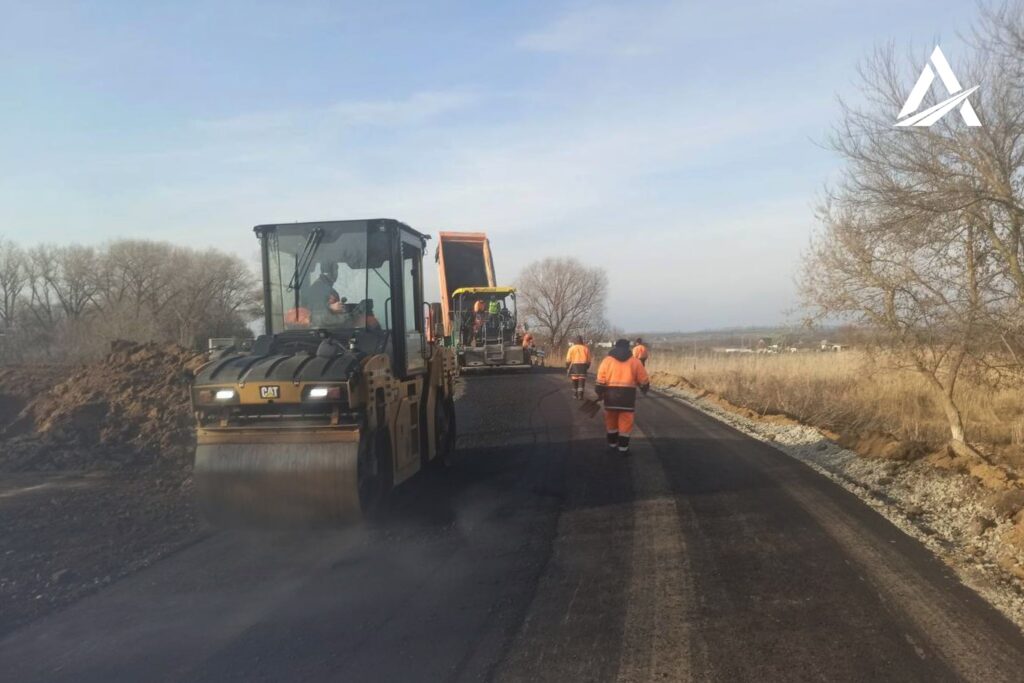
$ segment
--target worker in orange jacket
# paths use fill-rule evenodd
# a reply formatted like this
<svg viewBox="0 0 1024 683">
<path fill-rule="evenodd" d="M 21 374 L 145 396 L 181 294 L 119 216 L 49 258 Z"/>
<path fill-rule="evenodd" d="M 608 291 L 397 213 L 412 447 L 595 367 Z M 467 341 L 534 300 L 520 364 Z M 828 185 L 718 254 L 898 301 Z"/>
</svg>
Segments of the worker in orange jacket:
<svg viewBox="0 0 1024 683">
<path fill-rule="evenodd" d="M 535 344 L 535 340 L 534 335 L 527 330 L 524 329 L 521 341 L 524 354 L 524 359 L 531 365 L 537 365 L 539 357 Z"/>
<path fill-rule="evenodd" d="M 567 352 L 566 361 L 567 372 L 572 382 L 575 400 L 583 400 L 586 376 L 591 363 L 591 353 L 589 348 L 585 345 L 582 337 L 578 336 Z"/>
<path fill-rule="evenodd" d="M 596 389 L 599 399 L 603 401 L 605 410 L 607 441 L 609 448 L 617 448 L 621 454 L 626 455 L 629 451 L 630 434 L 633 428 L 637 389 L 646 394 L 649 389 L 649 377 L 642 363 L 631 353 L 629 341 L 625 339 L 619 339 L 598 369 Z"/>
<path fill-rule="evenodd" d="M 644 344 L 642 339 L 639 336 L 635 341 L 632 351 L 632 355 L 636 358 L 645 366 L 648 358 L 648 349 Z"/>
<path fill-rule="evenodd" d="M 481 332 L 486 321 L 486 307 L 485 302 L 481 299 L 477 299 L 473 305 L 473 314 L 471 344 L 475 346 L 478 345 L 480 341 Z"/>
</svg>

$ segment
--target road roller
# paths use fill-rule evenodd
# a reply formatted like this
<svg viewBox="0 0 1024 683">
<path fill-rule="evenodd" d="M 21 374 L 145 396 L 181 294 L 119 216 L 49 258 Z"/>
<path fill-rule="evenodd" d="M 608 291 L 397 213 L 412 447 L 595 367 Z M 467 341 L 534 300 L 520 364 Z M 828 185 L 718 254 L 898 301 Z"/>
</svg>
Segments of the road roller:
<svg viewBox="0 0 1024 683">
<path fill-rule="evenodd" d="M 254 228 L 261 250 L 265 332 L 245 347 L 237 343 L 219 349 L 196 373 L 191 394 L 197 429 L 194 481 L 201 513 L 215 525 L 344 525 L 379 512 L 390 491 L 425 468 L 450 462 L 456 439 L 454 387 L 458 370 L 454 353 L 431 328 L 440 318 L 440 306 L 423 302 L 423 256 L 429 237 L 392 218 L 260 225 Z"/>
</svg>

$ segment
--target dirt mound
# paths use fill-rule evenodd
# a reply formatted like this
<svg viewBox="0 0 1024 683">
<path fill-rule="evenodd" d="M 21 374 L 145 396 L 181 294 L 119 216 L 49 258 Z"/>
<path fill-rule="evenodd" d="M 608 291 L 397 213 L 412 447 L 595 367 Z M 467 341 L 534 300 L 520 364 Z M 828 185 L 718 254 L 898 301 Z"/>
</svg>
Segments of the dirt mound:
<svg viewBox="0 0 1024 683">
<path fill-rule="evenodd" d="M 3 449 L 11 454 L 2 465 L 19 469 L 41 465 L 40 457 L 52 467 L 88 468 L 96 458 L 134 463 L 157 460 L 190 461 L 194 437 L 188 390 L 193 371 L 204 361 L 204 356 L 175 345 L 118 341 L 111 344 L 111 352 L 102 360 L 75 370 L 64 380 L 28 403 L 4 432 L 8 442 Z"/>
<path fill-rule="evenodd" d="M 5 428 L 0 424 L 0 582 L 0 633 L 87 595 L 195 539 L 201 527 L 194 507 L 190 475 L 194 438 L 188 391 L 191 375 L 205 357 L 174 345 L 115 342 L 106 358 L 90 365 L 68 368 L 17 367 L 0 369 L 0 392 L 20 412 Z"/>
<path fill-rule="evenodd" d="M 663 371 L 654 371 L 650 373 L 651 384 L 656 387 L 675 388 L 681 388 L 693 390 L 699 390 L 699 387 L 697 387 L 685 378 L 679 375 L 673 374 Z"/>
<path fill-rule="evenodd" d="M 842 447 L 852 450 L 865 457 L 880 459 L 902 461 L 909 461 L 916 460 L 926 455 L 928 451 L 928 445 L 921 442 L 906 440 L 900 440 L 890 434 L 878 432 L 856 433 L 847 431 L 837 441 Z"/>
<path fill-rule="evenodd" d="M 15 420 L 30 400 L 60 381 L 72 371 L 67 365 L 16 365 L 0 367 L 0 433 Z"/>
</svg>

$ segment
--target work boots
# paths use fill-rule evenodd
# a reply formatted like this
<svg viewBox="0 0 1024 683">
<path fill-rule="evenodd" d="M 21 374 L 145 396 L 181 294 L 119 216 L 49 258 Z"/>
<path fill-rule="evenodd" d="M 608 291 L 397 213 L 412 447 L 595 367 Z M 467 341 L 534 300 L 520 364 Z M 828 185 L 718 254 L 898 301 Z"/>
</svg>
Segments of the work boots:
<svg viewBox="0 0 1024 683">
<path fill-rule="evenodd" d="M 584 383 L 579 380 L 573 380 L 574 398 L 581 401 L 584 400 Z"/>
<path fill-rule="evenodd" d="M 617 432 L 607 432 L 607 442 L 609 449 L 617 450 L 619 454 L 625 457 L 629 455 L 629 445 L 630 439 L 629 435 L 624 435 Z"/>
</svg>

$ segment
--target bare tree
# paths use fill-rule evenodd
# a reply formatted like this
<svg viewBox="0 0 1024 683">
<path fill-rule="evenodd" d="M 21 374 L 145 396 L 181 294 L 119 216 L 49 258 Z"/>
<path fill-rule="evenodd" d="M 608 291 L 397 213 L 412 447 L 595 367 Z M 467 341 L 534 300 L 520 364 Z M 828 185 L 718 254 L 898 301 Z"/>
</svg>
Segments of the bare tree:
<svg viewBox="0 0 1024 683">
<path fill-rule="evenodd" d="M 565 348 L 567 340 L 574 334 L 584 334 L 588 330 L 603 324 L 608 284 L 604 269 L 588 267 L 571 258 L 547 258 L 529 265 L 521 273 L 518 285 L 524 314 L 543 341 L 556 351 Z"/>
<path fill-rule="evenodd" d="M 1019 356 L 1020 319 L 1024 308 L 1024 106 L 1024 55 L 1014 37 L 1024 32 L 1024 17 L 1018 4 L 1004 6 L 998 15 L 1002 23 L 984 19 L 975 33 L 975 49 L 955 69 L 965 81 L 981 87 L 970 97 L 984 125 L 974 128 L 966 127 L 955 110 L 928 128 L 894 128 L 894 118 L 928 54 L 924 53 L 900 61 L 892 47 L 880 49 L 860 68 L 867 104 L 858 108 L 844 106 L 842 122 L 834 131 L 829 143 L 848 163 L 841 185 L 847 202 L 874 213 L 879 221 L 893 224 L 923 216 L 953 216 L 970 221 L 992 249 L 989 256 L 998 263 L 1003 277 L 996 284 L 1003 293 L 1000 317 Z"/>
<path fill-rule="evenodd" d="M 53 253 L 56 267 L 52 272 L 56 276 L 47 282 L 58 299 L 67 320 L 78 320 L 88 314 L 96 302 L 99 286 L 96 276 L 99 262 L 95 248 L 74 245 L 56 248 Z"/>
<path fill-rule="evenodd" d="M 805 256 L 801 285 L 806 304 L 819 316 L 849 319 L 875 330 L 892 360 L 924 375 L 949 421 L 951 445 L 959 452 L 972 455 L 957 398 L 957 382 L 967 371 L 982 379 L 994 367 L 1020 369 L 1024 305 L 1024 81 L 1024 69 L 1008 67 L 1024 58 L 1015 36 L 1024 35 L 1020 4 L 1001 8 L 1000 22 L 981 21 L 973 51 L 953 68 L 962 79 L 980 87 L 971 98 L 984 125 L 968 128 L 955 110 L 927 129 L 894 127 L 895 119 L 928 54 L 899 59 L 891 46 L 877 50 L 861 69 L 865 105 L 847 106 L 829 141 L 846 163 L 841 177 L 819 209 L 823 227 Z"/>
<path fill-rule="evenodd" d="M 837 316 L 876 331 L 875 341 L 880 345 L 888 362 L 917 372 L 928 382 L 949 423 L 951 445 L 959 454 L 979 456 L 968 443 L 961 407 L 957 401 L 956 387 L 964 372 L 979 364 L 991 347 L 990 328 L 986 315 L 991 282 L 999 275 L 984 255 L 987 246 L 968 221 L 928 226 L 919 220 L 902 224 L 878 223 L 874 216 L 849 209 L 841 196 L 822 208 L 823 228 L 805 255 L 801 283 L 806 304 L 823 316 Z"/>
<path fill-rule="evenodd" d="M 252 311 L 257 291 L 255 279 L 252 272 L 240 259 L 212 250 L 200 253 L 178 249 L 175 253 L 172 260 L 175 279 L 173 287 L 174 293 L 167 305 L 167 321 L 173 325 L 176 341 L 183 345 L 195 345 L 202 334 L 225 333 L 237 328 L 230 323 L 242 312 Z"/>
<path fill-rule="evenodd" d="M 108 245 L 101 257 L 101 266 L 99 295 L 102 308 L 126 308 L 133 318 L 141 318 L 148 314 L 159 315 L 171 297 L 173 276 L 171 258 L 175 248 L 170 244 L 143 240 L 118 240 Z"/>
<path fill-rule="evenodd" d="M 119 240 L 99 249 L 91 247 L 40 245 L 26 252 L 7 242 L 0 243 L 0 316 L 0 325 L 9 324 L 6 317 L 13 314 L 18 334 L 4 336 L 4 357 L 45 356 L 52 358 L 87 358 L 102 352 L 113 338 L 141 341 L 172 341 L 189 346 L 205 343 L 206 336 L 246 336 L 248 322 L 256 318 L 259 311 L 258 279 L 242 259 L 214 250 L 201 252 L 173 245 L 139 240 Z"/>
<path fill-rule="evenodd" d="M 19 304 L 28 279 L 24 253 L 15 243 L 0 239 L 0 330 L 11 330 L 14 326 Z"/>
<path fill-rule="evenodd" d="M 56 265 L 55 248 L 48 245 L 40 245 L 28 251 L 25 263 L 28 282 L 29 300 L 25 315 L 26 323 L 34 328 L 35 335 L 39 340 L 51 338 L 61 319 L 59 303 L 48 283 L 56 278 Z"/>
</svg>

